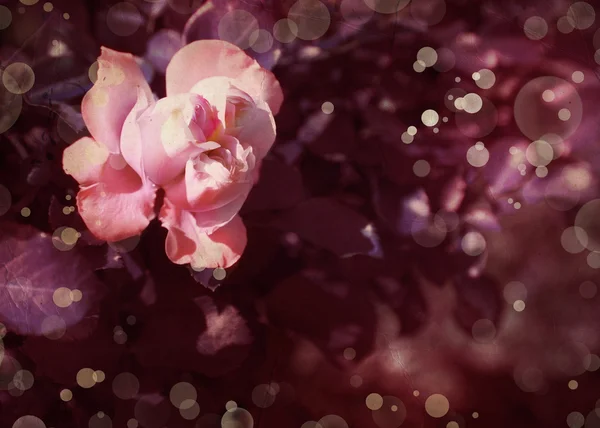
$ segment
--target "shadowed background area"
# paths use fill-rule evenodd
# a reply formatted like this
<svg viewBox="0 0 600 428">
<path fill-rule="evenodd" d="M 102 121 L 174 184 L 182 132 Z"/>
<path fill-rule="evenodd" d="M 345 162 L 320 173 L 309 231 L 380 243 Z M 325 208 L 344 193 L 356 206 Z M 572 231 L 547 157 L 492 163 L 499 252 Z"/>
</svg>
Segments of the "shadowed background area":
<svg viewBox="0 0 600 428">
<path fill-rule="evenodd" d="M 0 427 L 15 428 L 185 428 L 329 428 L 600 427 L 600 314 L 597 291 L 600 276 L 599 111 L 600 19 L 594 1 L 540 0 L 142 0 L 126 1 L 0 0 Z M 240 261 L 231 269 L 197 270 L 171 263 L 163 251 L 166 232 L 156 220 L 140 236 L 109 244 L 93 238 L 76 212 L 77 183 L 62 171 L 62 150 L 87 133 L 80 111 L 81 98 L 96 80 L 100 46 L 134 54 L 156 96 L 165 97 L 164 71 L 173 54 L 184 45 L 199 39 L 221 39 L 237 45 L 278 77 L 286 100 L 276 118 L 277 141 L 262 164 L 260 178 L 240 212 L 248 231 L 248 245 Z"/>
</svg>

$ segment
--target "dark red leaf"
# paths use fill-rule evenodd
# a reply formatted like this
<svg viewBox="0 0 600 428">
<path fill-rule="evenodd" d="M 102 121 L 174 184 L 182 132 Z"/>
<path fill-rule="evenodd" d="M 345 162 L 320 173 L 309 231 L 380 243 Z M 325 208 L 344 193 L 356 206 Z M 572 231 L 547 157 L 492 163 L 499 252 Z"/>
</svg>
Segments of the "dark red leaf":
<svg viewBox="0 0 600 428">
<path fill-rule="evenodd" d="M 143 327 L 138 338 L 133 347 L 133 351 L 141 364 L 146 367 L 165 367 L 198 372 L 210 377 L 217 377 L 237 367 L 246 357 L 253 340 L 253 334 L 246 320 L 235 306 L 220 302 L 213 297 L 202 296 L 192 300 L 173 300 L 174 306 L 163 303 L 159 307 L 155 306 L 147 319 L 143 319 Z"/>
<path fill-rule="evenodd" d="M 79 253 L 77 246 L 67 251 L 61 251 L 55 247 L 51 236 L 27 226 L 4 224 L 0 229 L 2 240 L 0 244 L 0 262 L 2 273 L 0 279 L 0 319 L 11 331 L 26 335 L 41 335 L 57 328 L 70 328 L 84 319 L 95 315 L 100 300 L 104 293 L 104 287 L 94 275 L 93 270 L 86 259 Z M 68 302 L 70 297 L 60 291 L 78 290 L 82 293 L 79 301 Z M 64 307 L 56 306 L 55 301 L 62 305 L 69 305 Z M 58 297 L 53 295 L 59 293 Z"/>
<path fill-rule="evenodd" d="M 367 218 L 352 209 L 329 198 L 315 198 L 302 203 L 273 221 L 273 225 L 282 230 L 296 233 L 300 238 L 340 256 L 347 256 L 355 254 L 368 254 L 378 249 L 372 240 L 375 233 Z"/>
<path fill-rule="evenodd" d="M 306 197 L 300 172 L 294 167 L 275 159 L 265 159 L 262 163 L 259 181 L 252 191 L 243 207 L 242 213 L 248 213 L 256 211 L 277 210 L 288 209 L 295 206 Z"/>
<path fill-rule="evenodd" d="M 354 348 L 360 357 L 364 356 L 371 350 L 375 328 L 375 311 L 365 288 L 344 282 L 337 282 L 313 278 L 308 275 L 300 274 L 289 278 L 278 285 L 267 298 L 267 309 L 269 320 L 275 325 L 281 328 L 294 330 L 315 343 L 328 353 L 339 356 L 346 348 Z"/>
</svg>

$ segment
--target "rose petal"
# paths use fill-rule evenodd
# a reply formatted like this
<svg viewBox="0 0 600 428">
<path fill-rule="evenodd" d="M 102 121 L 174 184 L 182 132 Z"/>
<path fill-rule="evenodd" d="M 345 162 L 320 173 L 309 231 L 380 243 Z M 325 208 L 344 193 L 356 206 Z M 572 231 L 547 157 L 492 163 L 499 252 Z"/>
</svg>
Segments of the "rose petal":
<svg viewBox="0 0 600 428">
<path fill-rule="evenodd" d="M 255 106 L 241 120 L 241 122 L 236 129 L 226 129 L 227 134 L 236 137 L 245 146 L 249 146 L 253 147 L 255 155 L 258 159 L 264 158 L 275 141 L 276 133 L 276 127 L 274 118 L 269 105 L 265 101 L 258 99 Z M 189 91 L 201 95 L 216 108 L 220 122 L 226 124 L 225 111 L 226 113 L 227 94 L 238 90 L 233 79 L 224 77 L 212 77 L 203 80 L 194 85 Z"/>
<path fill-rule="evenodd" d="M 241 193 L 239 196 L 228 203 L 218 208 L 209 211 L 193 212 L 197 225 L 202 228 L 208 233 L 211 233 L 227 224 L 236 216 L 247 199 L 248 193 Z"/>
<path fill-rule="evenodd" d="M 190 88 L 189 92 L 200 95 L 206 99 L 215 109 L 217 113 L 219 121 L 224 124 L 226 120 L 226 108 L 227 94 L 232 86 L 233 79 L 228 77 L 218 76 L 214 76 L 202 80 L 195 84 Z"/>
<path fill-rule="evenodd" d="M 110 153 L 106 147 L 92 138 L 84 137 L 75 142 L 64 150 L 63 157 L 63 168 L 66 173 L 74 177 L 80 185 L 88 185 L 97 182 L 100 178 L 102 171 Z"/>
<path fill-rule="evenodd" d="M 188 92 L 198 82 L 209 77 L 222 76 L 231 78 L 235 80 L 235 85 L 252 96 L 254 100 L 263 100 L 267 102 L 274 115 L 278 112 L 283 100 L 283 94 L 279 83 L 273 74 L 262 67 L 239 48 L 232 44 L 218 40 L 201 40 L 189 44 L 177 52 L 173 57 L 166 70 L 167 95 L 171 95 Z"/>
<path fill-rule="evenodd" d="M 120 147 L 122 155 L 130 166 L 144 179 L 142 155 L 143 152 L 141 131 L 137 123 L 139 117 L 150 105 L 153 101 L 144 90 L 138 88 L 138 94 L 136 103 L 126 118 L 122 130 L 120 140 Z"/>
<path fill-rule="evenodd" d="M 259 159 L 256 160 L 255 168 L 253 170 L 252 175 L 253 185 L 257 185 L 258 184 L 260 180 L 260 176 L 263 160 L 259 158 Z"/>
<path fill-rule="evenodd" d="M 190 159 L 207 150 L 211 150 L 220 147 L 217 143 L 205 141 L 219 125 L 210 105 L 200 95 L 187 93 L 171 97 L 163 98 L 145 110 L 136 115 L 135 111 L 144 104 L 138 103 L 126 120 L 123 130 L 122 145 L 126 158 L 130 161 L 136 170 L 143 168 L 144 175 L 157 185 L 164 185 L 183 173 L 186 163 Z M 195 111 L 200 116 L 197 106 L 203 107 L 206 117 L 198 117 L 198 122 L 194 118 Z"/>
<path fill-rule="evenodd" d="M 204 173 L 200 174 L 196 171 L 193 160 L 189 160 L 186 165 L 185 176 L 180 177 L 170 185 L 165 188 L 166 196 L 177 206 L 183 209 L 199 212 L 206 212 L 224 207 L 234 201 L 241 197 L 245 200 L 253 185 L 253 178 L 251 174 L 237 181 L 225 180 L 227 181 L 217 181 L 211 176 Z"/>
<path fill-rule="evenodd" d="M 190 264 L 195 267 L 214 268 L 220 267 L 225 268 L 230 267 L 238 261 L 245 248 L 247 241 L 246 229 L 240 217 L 236 216 L 228 224 L 209 235 L 199 227 L 194 216 L 191 212 L 176 208 L 166 197 L 160 213 L 160 219 L 163 225 L 168 231 L 165 247 L 167 255 L 175 264 Z"/>
<path fill-rule="evenodd" d="M 85 95 L 82 102 L 82 112 L 84 120 L 92 136 L 107 147 L 110 152 L 119 154 L 119 146 L 121 131 L 126 118 L 138 100 L 138 89 L 142 90 L 148 98 L 152 99 L 152 93 L 140 69 L 132 55 L 115 51 L 102 47 L 99 59 L 98 77 L 96 83 Z"/>
<path fill-rule="evenodd" d="M 90 231 L 98 238 L 111 242 L 116 242 L 141 233 L 155 216 L 154 211 L 155 188 L 149 184 L 144 184 L 138 175 L 130 168 L 116 169 L 106 163 L 99 183 L 81 188 L 77 196 L 77 203 L 80 215 Z"/>
<path fill-rule="evenodd" d="M 275 141 L 276 133 L 276 129 L 274 117 L 269 108 L 269 105 L 263 102 L 259 102 L 256 109 L 252 110 L 244 120 L 243 125 L 240 131 L 236 136 L 242 144 L 251 146 L 257 159 L 263 159 L 270 149 Z"/>
</svg>

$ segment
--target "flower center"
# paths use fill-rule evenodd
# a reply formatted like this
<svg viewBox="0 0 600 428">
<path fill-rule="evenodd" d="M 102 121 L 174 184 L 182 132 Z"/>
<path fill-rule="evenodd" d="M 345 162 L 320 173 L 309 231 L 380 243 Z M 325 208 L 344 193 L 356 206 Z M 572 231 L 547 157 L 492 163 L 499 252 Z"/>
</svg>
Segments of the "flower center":
<svg viewBox="0 0 600 428">
<path fill-rule="evenodd" d="M 254 165 L 254 158 L 249 147 L 245 151 L 236 139 L 230 137 L 229 139 L 225 139 L 218 143 L 211 142 L 210 144 L 220 145 L 214 148 L 210 148 L 194 158 L 193 164 L 196 172 L 202 174 L 207 174 L 217 181 L 223 182 L 228 181 L 234 181 L 245 175 Z"/>
<path fill-rule="evenodd" d="M 232 155 L 230 151 L 224 147 L 220 147 L 205 153 L 207 157 L 208 157 L 214 161 L 218 162 L 224 167 L 231 171 L 233 166 L 232 163 L 235 163 Z"/>
</svg>

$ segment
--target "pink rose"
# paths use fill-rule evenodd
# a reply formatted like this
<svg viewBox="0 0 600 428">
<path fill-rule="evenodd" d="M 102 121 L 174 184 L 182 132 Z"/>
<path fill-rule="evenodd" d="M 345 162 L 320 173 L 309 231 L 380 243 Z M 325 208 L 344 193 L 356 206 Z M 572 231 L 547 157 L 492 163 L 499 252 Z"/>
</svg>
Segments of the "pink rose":
<svg viewBox="0 0 600 428">
<path fill-rule="evenodd" d="M 138 234 L 145 229 L 154 216 L 155 187 L 141 178 L 126 162 L 121 154 L 120 141 L 122 128 L 127 116 L 136 103 L 138 96 L 138 91 L 146 97 L 152 100 L 152 93 L 132 55 L 116 52 L 103 47 L 99 62 L 97 81 L 84 97 L 82 103 L 83 118 L 92 136 L 80 139 L 66 149 L 63 156 L 63 169 L 78 181 L 80 188 L 77 198 L 78 209 L 89 230 L 97 237 L 109 241 L 118 241 Z"/>
<path fill-rule="evenodd" d="M 156 102 L 132 56 L 103 48 L 97 82 L 84 99 L 82 107 L 84 118 L 94 139 L 83 138 L 66 149 L 63 161 L 65 171 L 74 176 L 81 185 L 78 204 L 82 217 L 92 232 L 101 239 L 116 240 L 140 233 L 153 217 L 155 190 L 161 186 L 165 191 L 164 204 L 160 210 L 159 219 L 167 230 L 166 253 L 174 263 L 210 268 L 231 266 L 238 260 L 246 244 L 246 231 L 238 213 L 257 178 L 260 163 L 275 140 L 275 125 L 273 117 L 279 110 L 283 97 L 279 84 L 275 77 L 234 45 L 216 40 L 205 40 L 189 44 L 175 54 L 166 70 L 167 97 Z"/>
</svg>

